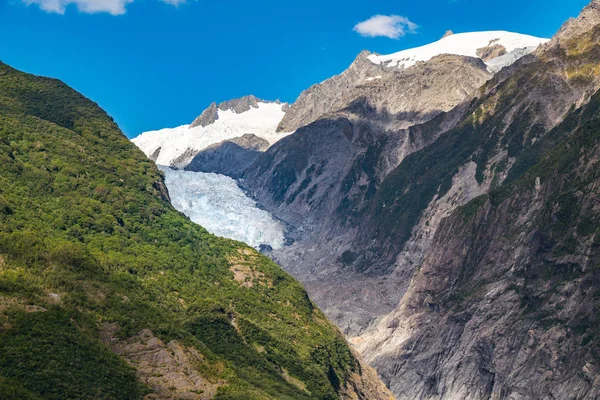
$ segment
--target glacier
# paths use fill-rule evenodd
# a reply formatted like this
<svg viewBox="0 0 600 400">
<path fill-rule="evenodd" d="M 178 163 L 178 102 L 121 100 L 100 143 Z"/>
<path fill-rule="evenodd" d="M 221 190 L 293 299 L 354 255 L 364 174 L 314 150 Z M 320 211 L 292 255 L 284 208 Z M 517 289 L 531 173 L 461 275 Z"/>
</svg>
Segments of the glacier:
<svg viewBox="0 0 600 400">
<path fill-rule="evenodd" d="M 159 166 L 165 175 L 165 182 L 168 188 L 173 206 L 196 223 L 215 235 L 240 241 L 258 249 L 263 245 L 267 245 L 274 249 L 283 247 L 285 238 L 284 227 L 282 223 L 274 218 L 266 211 L 260 209 L 255 202 L 240 189 L 235 180 L 227 176 L 211 173 L 206 173 L 177 170 L 163 166 Z"/>
</svg>

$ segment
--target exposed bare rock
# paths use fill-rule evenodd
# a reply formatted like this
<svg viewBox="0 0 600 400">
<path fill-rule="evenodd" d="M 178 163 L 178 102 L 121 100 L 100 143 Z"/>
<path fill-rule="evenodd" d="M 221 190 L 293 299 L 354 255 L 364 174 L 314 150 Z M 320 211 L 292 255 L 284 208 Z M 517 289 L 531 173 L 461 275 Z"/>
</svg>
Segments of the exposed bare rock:
<svg viewBox="0 0 600 400">
<path fill-rule="evenodd" d="M 211 146 L 197 153 L 189 164 L 185 168 L 184 170 L 200 172 L 215 173 L 225 175 L 232 177 L 237 177 L 251 165 L 255 162 L 259 155 L 270 147 L 269 142 L 253 134 L 246 134 L 240 137 L 228 140 L 222 142 Z"/>
<path fill-rule="evenodd" d="M 199 126 L 205 127 L 215 122 L 219 118 L 218 113 L 217 105 L 213 102 L 207 109 L 202 112 L 202 114 L 195 119 L 189 127 L 192 128 Z"/>
<path fill-rule="evenodd" d="M 341 389 L 340 394 L 341 399 L 346 400 L 395 400 L 395 398 L 391 392 L 383 383 L 374 369 L 363 361 L 358 353 L 354 352 L 353 353 L 356 359 L 360 362 L 361 368 L 361 375 L 354 373 L 352 374 L 346 383 Z"/>
<path fill-rule="evenodd" d="M 545 46 L 500 72 L 482 87 L 460 76 L 448 65 L 482 66 L 481 60 L 460 60 L 455 56 L 441 56 L 407 69 L 394 76 L 384 73 L 366 78 L 364 83 L 347 90 L 343 83 L 352 81 L 350 71 L 306 92 L 304 102 L 340 84 L 339 99 L 345 106 L 302 128 L 266 152 L 244 176 L 246 185 L 263 206 L 293 227 L 290 236 L 294 243 L 273 253 L 273 257 L 303 282 L 311 296 L 346 333 L 358 333 L 393 308 L 405 292 L 410 278 L 430 247 L 440 221 L 461 205 L 499 185 L 511 174 L 523 169 L 529 156 L 523 154 L 563 120 L 571 108 L 585 105 L 600 83 L 600 74 L 586 67 L 597 62 L 598 30 L 592 30 L 570 44 Z M 444 102 L 451 86 L 469 83 L 473 85 L 463 93 L 463 103 Z M 433 91 L 419 100 L 420 94 L 429 90 L 426 79 L 443 86 L 443 71 L 456 76 L 442 93 Z M 429 101 L 436 101 L 440 111 L 420 116 L 415 110 L 434 106 Z M 402 102 L 401 93 L 410 92 L 415 108 Z"/>
<path fill-rule="evenodd" d="M 245 149 L 263 152 L 269 148 L 270 144 L 268 141 L 253 134 L 245 134 L 240 137 L 227 140 L 236 144 L 241 147 Z"/>
<path fill-rule="evenodd" d="M 588 32 L 600 23 L 600 0 L 593 0 L 589 5 L 585 7 L 578 17 L 570 19 L 562 26 L 549 45 L 554 45 L 559 43 L 563 43 L 569 40 Z"/>
<path fill-rule="evenodd" d="M 149 157 L 152 161 L 156 162 L 157 158 L 158 159 L 160 152 L 162 148 L 160 147 L 156 149 Z"/>
<path fill-rule="evenodd" d="M 442 35 L 442 39 L 452 35 L 455 33 L 451 30 L 447 30 L 443 36 Z"/>
<path fill-rule="evenodd" d="M 383 319 L 376 329 L 353 341 L 361 352 L 381 373 L 399 399 L 597 399 L 600 395 L 600 370 L 598 366 L 598 318 L 600 307 L 597 267 L 600 263 L 600 248 L 597 243 L 598 223 L 600 216 L 600 140 L 597 131 L 600 114 L 600 93 L 583 110 L 574 112 L 557 129 L 568 134 L 543 161 L 511 186 L 490 193 L 456 211 L 441 223 L 434 240 L 398 309 Z"/>
<path fill-rule="evenodd" d="M 218 108 L 223 111 L 230 110 L 238 114 L 242 113 L 251 109 L 252 108 L 258 108 L 258 102 L 263 100 L 261 100 L 252 95 L 248 95 L 237 99 L 226 101 L 219 104 Z"/>
<path fill-rule="evenodd" d="M 350 67 L 342 73 L 323 82 L 312 86 L 303 92 L 297 100 L 291 106 L 277 128 L 278 132 L 292 132 L 303 126 L 308 124 L 314 121 L 321 116 L 342 107 L 337 99 L 353 89 L 357 83 L 363 81 L 367 78 L 378 76 L 386 72 L 380 66 L 376 66 L 366 58 L 372 53 L 363 50 L 357 57 Z"/>
<path fill-rule="evenodd" d="M 507 52 L 505 47 L 499 44 L 492 44 L 483 48 L 477 49 L 477 56 L 486 62 L 498 57 L 505 55 Z"/>
<path fill-rule="evenodd" d="M 309 124 L 320 117 L 349 107 L 354 104 L 367 104 L 381 115 L 386 114 L 396 117 L 396 121 L 403 122 L 397 128 L 403 128 L 428 120 L 441 111 L 447 111 L 461 102 L 492 76 L 487 70 L 482 61 L 473 58 L 451 55 L 441 55 L 407 70 L 401 70 L 373 64 L 367 57 L 372 53 L 362 52 L 348 69 L 341 74 L 312 87 L 302 93 L 286 114 L 278 127 L 278 131 L 290 132 Z"/>
<path fill-rule="evenodd" d="M 126 340 L 121 340 L 116 337 L 117 325 L 104 324 L 101 335 L 102 340 L 117 354 L 127 361 L 137 372 L 138 379 L 151 388 L 153 392 L 145 396 L 145 399 L 155 399 L 176 400 L 180 399 L 197 400 L 208 400 L 214 397 L 219 386 L 226 382 L 212 382 L 202 376 L 198 369 L 205 361 L 204 357 L 193 348 L 184 346 L 176 341 L 172 341 L 166 344 L 153 335 L 151 331 L 146 329 Z"/>
</svg>

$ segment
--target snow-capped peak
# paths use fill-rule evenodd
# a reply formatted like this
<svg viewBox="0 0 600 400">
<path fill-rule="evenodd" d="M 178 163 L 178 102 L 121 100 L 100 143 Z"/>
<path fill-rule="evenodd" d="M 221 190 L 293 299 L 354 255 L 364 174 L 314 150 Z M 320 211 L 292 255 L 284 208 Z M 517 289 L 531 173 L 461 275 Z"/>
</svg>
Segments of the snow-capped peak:
<svg viewBox="0 0 600 400">
<path fill-rule="evenodd" d="M 277 126 L 285 114 L 286 105 L 276 102 L 268 102 L 258 101 L 255 106 L 249 107 L 246 111 L 238 112 L 232 108 L 224 109 L 220 108 L 216 110 L 218 117 L 211 124 L 204 126 L 196 126 L 184 125 L 174 128 L 169 128 L 142 133 L 132 140 L 146 155 L 154 160 L 159 165 L 175 166 L 179 167 L 187 165 L 197 153 L 211 145 L 251 133 L 268 141 L 271 145 L 290 133 L 276 133 Z"/>
<path fill-rule="evenodd" d="M 546 43 L 550 39 L 539 38 L 532 36 L 504 31 L 487 31 L 483 32 L 477 32 L 453 34 L 445 36 L 440 40 L 430 44 L 415 48 L 401 51 L 388 55 L 370 55 L 367 59 L 376 64 L 382 64 L 388 67 L 408 68 L 420 61 L 428 61 L 434 57 L 443 54 L 452 54 L 473 57 L 480 57 L 480 52 L 486 48 L 502 46 L 503 61 L 507 64 L 493 63 L 493 59 L 487 61 L 488 65 L 494 65 L 493 69 L 497 69 L 498 65 L 505 66 L 519 58 L 517 54 L 523 55 L 532 51 L 541 44 Z M 507 56 L 512 53 L 514 57 Z"/>
</svg>

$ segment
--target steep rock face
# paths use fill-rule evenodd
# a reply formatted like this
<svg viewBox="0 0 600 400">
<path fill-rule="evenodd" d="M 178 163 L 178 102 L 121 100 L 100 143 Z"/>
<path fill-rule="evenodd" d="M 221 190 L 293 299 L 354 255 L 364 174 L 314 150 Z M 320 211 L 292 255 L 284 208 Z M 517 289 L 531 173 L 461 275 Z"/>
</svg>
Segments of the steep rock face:
<svg viewBox="0 0 600 400">
<path fill-rule="evenodd" d="M 590 4 L 584 8 L 577 18 L 572 18 L 563 25 L 551 42 L 555 43 L 563 41 L 567 41 L 583 34 L 589 31 L 599 24 L 600 24 L 600 1 L 596 0 L 592 0 Z"/>
<path fill-rule="evenodd" d="M 591 31 L 562 45 L 556 44 L 542 49 L 499 74 L 483 88 L 481 98 L 474 102 L 463 121 L 422 150 L 409 156 L 386 177 L 371 204 L 372 209 L 361 217 L 363 226 L 376 228 L 362 230 L 362 238 L 354 244 L 356 248 L 365 248 L 364 243 L 373 243 L 373 237 L 378 238 L 369 250 L 365 251 L 363 262 L 377 269 L 381 257 L 395 257 L 400 249 L 410 240 L 433 236 L 436 222 L 458 206 L 502 183 L 507 176 L 521 173 L 532 164 L 524 150 L 529 148 L 560 122 L 571 108 L 586 103 L 599 85 L 600 75 L 588 66 L 597 64 L 597 53 L 600 49 L 596 41 L 600 34 L 600 28 L 596 27 Z M 459 201 L 455 198 L 445 203 L 450 206 L 439 208 L 440 199 L 460 185 L 470 187 Z M 461 170 L 471 163 L 476 163 L 472 184 L 460 178 Z M 419 256 L 409 251 L 399 257 L 418 262 Z M 428 214 L 432 217 L 422 221 Z M 381 268 L 386 269 L 385 261 Z"/>
<path fill-rule="evenodd" d="M 314 85 L 302 92 L 298 99 L 292 105 L 280 123 L 277 128 L 277 132 L 291 132 L 314 121 L 323 115 L 341 108 L 338 97 L 343 96 L 352 91 L 357 84 L 370 78 L 374 79 L 386 73 L 383 68 L 374 64 L 367 59 L 371 53 L 367 51 L 363 51 L 357 57 L 350 67 L 341 74 L 328 79 L 322 83 Z"/>
<path fill-rule="evenodd" d="M 185 170 L 199 172 L 210 172 L 225 175 L 236 178 L 251 165 L 256 161 L 260 154 L 268 149 L 270 145 L 269 142 L 253 134 L 246 134 L 240 137 L 227 140 L 209 147 L 197 153 L 189 164 L 185 166 Z"/>
<path fill-rule="evenodd" d="M 355 340 L 356 345 L 390 385 L 399 399 L 597 399 L 600 395 L 600 344 L 599 339 L 600 283 L 599 276 L 600 254 L 600 93 L 588 105 L 572 113 L 540 143 L 540 148 L 548 149 L 539 162 L 520 178 L 470 202 L 441 223 L 433 242 L 398 309 L 383 319 L 376 329 Z"/>
<path fill-rule="evenodd" d="M 216 103 L 213 102 L 206 110 L 204 110 L 202 114 L 195 119 L 189 127 L 190 129 L 198 126 L 205 127 L 215 122 L 219 117 Z"/>
<path fill-rule="evenodd" d="M 342 191 L 349 191 L 356 182 L 342 182 L 358 160 L 367 157 L 374 179 L 378 175 L 384 176 L 387 171 L 380 173 L 378 165 L 380 153 L 386 151 L 390 160 L 382 160 L 388 169 L 395 167 L 407 151 L 400 150 L 406 142 L 401 138 L 407 134 L 403 129 L 420 122 L 430 120 L 441 114 L 454 108 L 466 99 L 491 77 L 480 60 L 456 56 L 444 55 L 405 71 L 393 71 L 389 78 L 379 78 L 355 87 L 348 97 L 340 96 L 338 100 L 341 108 L 300 129 L 296 134 L 287 137 L 268 150 L 243 177 L 263 205 L 272 208 L 277 208 L 277 212 L 290 223 L 297 225 L 306 218 L 318 220 L 337 208 L 345 194 L 340 192 L 343 183 L 347 187 Z M 313 177 L 316 182 L 325 179 L 321 184 L 311 184 Z M 445 121 L 446 117 L 441 115 L 439 121 Z"/>
</svg>

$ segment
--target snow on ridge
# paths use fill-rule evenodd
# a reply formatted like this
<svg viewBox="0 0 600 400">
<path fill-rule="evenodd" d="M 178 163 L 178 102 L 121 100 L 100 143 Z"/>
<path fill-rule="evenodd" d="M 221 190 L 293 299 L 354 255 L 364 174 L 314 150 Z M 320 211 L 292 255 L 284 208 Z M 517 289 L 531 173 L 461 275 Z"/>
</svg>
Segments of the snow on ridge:
<svg viewBox="0 0 600 400">
<path fill-rule="evenodd" d="M 504 31 L 486 31 L 484 32 L 474 32 L 454 34 L 443 38 L 438 41 L 420 47 L 409 49 L 386 55 L 370 55 L 367 59 L 376 64 L 381 64 L 391 67 L 408 68 L 420 61 L 427 61 L 436 56 L 443 54 L 453 54 L 472 57 L 477 57 L 477 50 L 486 47 L 490 45 L 499 44 L 506 48 L 507 54 L 519 49 L 528 48 L 532 51 L 541 44 L 546 43 L 550 39 L 538 38 L 533 36 Z M 512 59 L 507 57 L 502 61 L 507 62 Z"/>
<path fill-rule="evenodd" d="M 168 187 L 173 206 L 192 220 L 214 234 L 220 236 L 244 242 L 257 249 L 262 245 L 269 245 L 275 250 L 284 246 L 284 229 L 282 224 L 271 216 L 267 211 L 259 209 L 254 201 L 245 195 L 234 179 L 219 174 L 174 170 L 168 167 L 159 167 L 165 174 L 165 181 Z"/>
<path fill-rule="evenodd" d="M 200 151 L 213 144 L 219 143 L 225 140 L 239 137 L 247 133 L 251 133 L 268 141 L 272 145 L 290 133 L 276 133 L 277 126 L 285 114 L 282 104 L 258 102 L 258 107 L 238 114 L 231 110 L 218 110 L 218 119 L 213 123 L 205 127 L 198 126 L 191 129 L 189 124 L 173 128 L 168 128 L 154 131 L 144 132 L 132 140 L 149 158 L 160 148 L 156 163 L 162 165 L 183 166 L 190 162 L 193 155 L 183 159 L 180 158 L 191 151 Z"/>
</svg>

